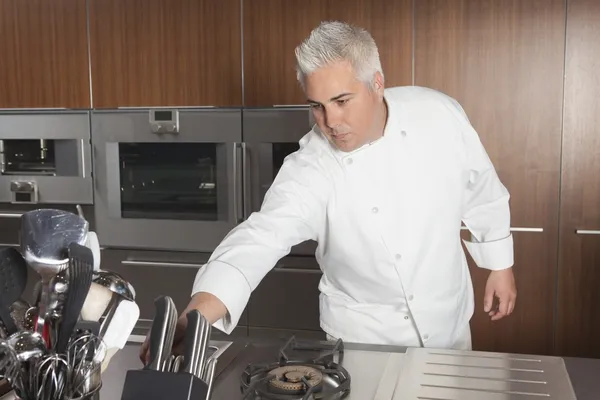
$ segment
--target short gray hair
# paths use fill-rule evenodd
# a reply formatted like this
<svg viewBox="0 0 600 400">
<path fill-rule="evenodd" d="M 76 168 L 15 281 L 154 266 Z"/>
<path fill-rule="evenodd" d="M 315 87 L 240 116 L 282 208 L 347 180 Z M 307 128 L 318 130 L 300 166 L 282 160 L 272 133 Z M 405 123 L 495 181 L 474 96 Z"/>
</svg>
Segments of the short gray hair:
<svg viewBox="0 0 600 400">
<path fill-rule="evenodd" d="M 349 62 L 356 73 L 358 79 L 370 86 L 377 71 L 383 74 L 377 45 L 369 32 L 362 28 L 341 21 L 325 21 L 315 28 L 305 40 L 295 48 L 297 77 L 300 84 L 304 87 L 304 78 L 319 68 L 341 61 Z"/>
</svg>

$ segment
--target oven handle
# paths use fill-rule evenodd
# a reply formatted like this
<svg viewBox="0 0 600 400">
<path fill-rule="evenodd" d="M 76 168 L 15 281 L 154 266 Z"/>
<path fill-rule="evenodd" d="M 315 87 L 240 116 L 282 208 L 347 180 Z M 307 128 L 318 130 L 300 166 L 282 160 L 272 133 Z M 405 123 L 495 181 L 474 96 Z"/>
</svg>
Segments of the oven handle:
<svg viewBox="0 0 600 400">
<path fill-rule="evenodd" d="M 23 214 L 23 213 L 16 212 L 14 213 L 0 213 L 0 218 L 21 218 Z"/>
<path fill-rule="evenodd" d="M 240 157 L 242 158 L 242 163 L 241 167 L 245 168 L 244 161 L 245 157 L 244 155 L 246 147 L 244 142 L 239 143 L 235 142 L 233 148 L 233 172 L 234 176 L 233 183 L 233 204 L 234 210 L 233 219 L 233 223 L 237 225 L 243 220 L 243 200 L 242 198 L 244 190 L 244 178 L 239 176 L 243 173 L 242 172 L 239 165 Z"/>
</svg>

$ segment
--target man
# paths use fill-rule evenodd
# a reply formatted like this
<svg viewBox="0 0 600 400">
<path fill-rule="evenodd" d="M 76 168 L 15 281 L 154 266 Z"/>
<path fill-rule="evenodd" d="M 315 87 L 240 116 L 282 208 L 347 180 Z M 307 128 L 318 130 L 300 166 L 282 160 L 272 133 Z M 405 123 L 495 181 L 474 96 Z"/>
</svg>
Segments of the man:
<svg viewBox="0 0 600 400">
<path fill-rule="evenodd" d="M 473 239 L 465 245 L 480 268 L 491 269 L 485 291 L 484 308 L 493 321 L 509 315 L 515 306 L 516 292 L 513 274 L 513 244 L 510 232 L 509 194 L 500 181 L 477 135 L 457 101 L 436 91 L 417 87 L 384 88 L 384 78 L 375 41 L 365 30 L 338 21 L 320 24 L 296 50 L 298 79 L 308 99 L 317 125 L 300 141 L 300 150 L 288 157 L 265 197 L 261 210 L 231 231 L 197 275 L 190 304 L 179 320 L 179 338 L 186 323 L 185 314 L 195 307 L 217 328 L 228 333 L 235 327 L 251 293 L 278 260 L 288 254 L 292 246 L 311 238 L 319 243 L 316 257 L 323 271 L 320 300 L 321 326 L 328 336 L 354 342 L 467 349 L 471 348 L 469 321 L 474 309 L 472 283 L 460 239 L 461 220 L 471 232 Z M 146 356 L 147 342 L 142 349 L 142 358 Z M 494 298 L 498 299 L 499 307 L 493 308 Z"/>
</svg>

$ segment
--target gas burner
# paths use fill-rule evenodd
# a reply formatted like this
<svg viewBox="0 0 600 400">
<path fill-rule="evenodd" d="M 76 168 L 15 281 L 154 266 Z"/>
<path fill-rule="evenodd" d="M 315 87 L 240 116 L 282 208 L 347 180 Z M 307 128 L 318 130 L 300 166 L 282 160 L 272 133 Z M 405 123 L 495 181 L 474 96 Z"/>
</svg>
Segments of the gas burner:
<svg viewBox="0 0 600 400">
<path fill-rule="evenodd" d="M 266 399 L 273 400 L 337 400 L 346 398 L 350 391 L 350 375 L 340 364 L 343 359 L 343 342 L 339 339 L 334 346 L 315 345 L 315 343 L 305 344 L 299 344 L 293 336 L 279 352 L 280 359 L 278 363 L 264 364 L 251 364 L 244 370 L 241 380 L 241 389 L 245 399 L 250 400 Z M 285 352 L 300 350 L 320 351 L 329 350 L 315 359 L 301 360 L 290 360 Z M 338 363 L 334 362 L 334 356 L 338 356 Z"/>
<path fill-rule="evenodd" d="M 269 381 L 270 386 L 276 389 L 281 390 L 285 393 L 301 394 L 306 391 L 306 388 L 316 387 L 322 384 L 323 378 L 323 374 L 318 368 L 302 365 L 289 365 L 282 367 L 278 367 L 268 372 L 268 375 L 273 375 L 275 378 Z"/>
</svg>

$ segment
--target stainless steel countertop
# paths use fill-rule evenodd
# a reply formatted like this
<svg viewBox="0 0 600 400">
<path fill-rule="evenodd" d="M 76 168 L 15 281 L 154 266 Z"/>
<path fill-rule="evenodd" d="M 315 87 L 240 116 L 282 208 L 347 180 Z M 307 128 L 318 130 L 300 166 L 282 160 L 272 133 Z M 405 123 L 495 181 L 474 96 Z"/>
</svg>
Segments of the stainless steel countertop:
<svg viewBox="0 0 600 400">
<path fill-rule="evenodd" d="M 393 346 L 380 346 L 344 343 L 344 358 L 341 364 L 347 369 L 351 377 L 351 392 L 347 399 L 352 400 L 380 400 L 376 393 L 384 399 L 390 385 L 395 386 L 396 380 L 392 379 L 393 382 L 386 382 L 385 370 L 391 366 L 397 365 L 399 371 L 402 365 L 406 348 Z M 221 347 L 228 347 L 219 358 L 220 362 L 214 387 L 213 400 L 231 400 L 242 399 L 240 384 L 241 375 L 248 362 L 277 362 L 280 348 L 285 341 L 255 341 L 249 342 L 237 341 L 229 346 L 230 342 L 210 342 Z M 120 400 L 127 370 L 142 368 L 138 357 L 139 343 L 129 343 L 126 347 L 114 356 L 109 367 L 103 375 L 103 384 L 100 400 Z M 563 358 L 578 400 L 596 400 L 600 391 L 600 359 Z M 0 400 L 13 400 L 8 394 Z"/>
</svg>

